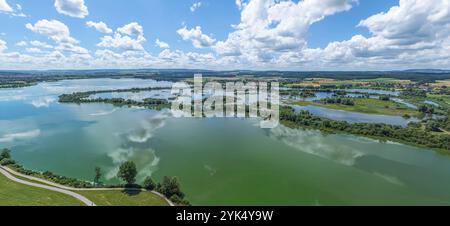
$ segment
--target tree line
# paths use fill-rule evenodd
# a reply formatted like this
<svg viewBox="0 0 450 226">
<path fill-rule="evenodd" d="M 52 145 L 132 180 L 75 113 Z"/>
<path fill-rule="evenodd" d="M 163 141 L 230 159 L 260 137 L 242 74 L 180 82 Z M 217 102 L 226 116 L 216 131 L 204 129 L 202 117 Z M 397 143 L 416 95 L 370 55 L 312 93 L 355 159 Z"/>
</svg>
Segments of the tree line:
<svg viewBox="0 0 450 226">
<path fill-rule="evenodd" d="M 283 106 L 280 110 L 280 121 L 287 126 L 296 128 L 299 127 L 304 127 L 332 133 L 342 132 L 351 134 L 377 138 L 387 140 L 393 140 L 425 147 L 450 151 L 450 135 L 443 133 L 432 133 L 420 127 L 418 127 L 413 123 L 405 127 L 380 123 L 351 123 L 344 121 L 336 121 L 329 119 L 315 116 L 307 111 L 296 112 L 292 107 Z"/>
</svg>

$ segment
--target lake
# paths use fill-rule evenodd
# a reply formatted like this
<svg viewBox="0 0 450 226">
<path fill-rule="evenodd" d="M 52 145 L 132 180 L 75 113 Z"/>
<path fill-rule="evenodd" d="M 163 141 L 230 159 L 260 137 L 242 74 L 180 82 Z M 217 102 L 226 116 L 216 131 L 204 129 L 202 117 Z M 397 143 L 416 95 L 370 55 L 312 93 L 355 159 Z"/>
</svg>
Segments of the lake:
<svg viewBox="0 0 450 226">
<path fill-rule="evenodd" d="M 433 151 L 390 142 L 384 143 L 370 139 L 347 135 L 324 135 L 317 131 L 292 129 L 281 126 L 270 130 L 259 128 L 257 120 L 233 119 L 175 119 L 168 110 L 160 111 L 126 108 L 118 108 L 104 104 L 61 104 L 57 102 L 57 96 L 64 93 L 92 90 L 121 89 L 139 87 L 170 87 L 171 83 L 134 79 L 94 79 L 90 80 L 68 80 L 41 84 L 31 87 L 0 90 L 0 147 L 12 148 L 14 158 L 27 168 L 43 171 L 47 170 L 63 175 L 93 181 L 95 166 L 101 167 L 104 173 L 103 182 L 117 183 L 116 174 L 120 163 L 129 160 L 136 161 L 139 171 L 138 180 L 142 181 L 144 177 L 151 175 L 157 180 L 166 175 L 179 177 L 183 190 L 193 205 L 389 205 L 450 204 L 450 157 L 438 154 Z"/>
</svg>

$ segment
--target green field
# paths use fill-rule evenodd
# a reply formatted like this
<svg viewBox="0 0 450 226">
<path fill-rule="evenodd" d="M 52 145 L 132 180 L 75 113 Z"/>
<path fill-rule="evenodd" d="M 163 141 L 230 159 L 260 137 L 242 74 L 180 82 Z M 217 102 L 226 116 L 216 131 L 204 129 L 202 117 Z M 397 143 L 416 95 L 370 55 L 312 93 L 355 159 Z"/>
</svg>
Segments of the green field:
<svg viewBox="0 0 450 226">
<path fill-rule="evenodd" d="M 362 113 L 371 114 L 387 115 L 402 116 L 406 114 L 411 116 L 415 116 L 419 113 L 413 109 L 407 108 L 405 105 L 391 101 L 385 101 L 376 99 L 366 98 L 352 98 L 355 105 L 354 106 L 350 106 L 339 104 L 325 104 L 316 102 L 298 101 L 293 102 L 293 104 L 303 106 L 310 105 L 322 107 L 331 109 Z"/>
<path fill-rule="evenodd" d="M 431 99 L 439 102 L 441 101 L 449 105 L 450 105 L 450 95 L 438 95 L 428 94 L 428 97 L 433 98 Z"/>
<path fill-rule="evenodd" d="M 57 192 L 50 191 L 43 189 L 33 187 L 20 184 L 11 181 L 4 176 L 0 174 L 0 206 L 79 206 L 83 205 L 80 201 L 67 195 L 62 194 Z"/>
<path fill-rule="evenodd" d="M 93 201 L 96 205 L 101 206 L 168 206 L 168 203 L 162 198 L 150 192 L 142 191 L 78 191 L 78 193 Z"/>
</svg>

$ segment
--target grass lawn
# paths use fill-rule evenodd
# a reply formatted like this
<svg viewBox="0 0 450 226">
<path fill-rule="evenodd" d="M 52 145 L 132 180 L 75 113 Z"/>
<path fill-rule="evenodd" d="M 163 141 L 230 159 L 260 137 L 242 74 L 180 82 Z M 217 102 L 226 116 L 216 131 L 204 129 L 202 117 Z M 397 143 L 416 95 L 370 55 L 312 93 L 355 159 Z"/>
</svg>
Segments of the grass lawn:
<svg viewBox="0 0 450 226">
<path fill-rule="evenodd" d="M 310 105 L 322 107 L 331 109 L 362 113 L 371 114 L 389 115 L 400 116 L 407 114 L 411 116 L 415 116 L 418 115 L 418 112 L 412 109 L 406 107 L 405 105 L 391 101 L 384 101 L 376 99 L 358 98 L 352 98 L 355 104 L 354 106 L 350 106 L 338 104 L 325 104 L 313 102 L 297 101 L 292 103 L 302 106 Z"/>
<path fill-rule="evenodd" d="M 83 205 L 81 202 L 74 198 L 64 194 L 43 189 L 20 184 L 15 182 L 11 181 L 1 174 L 0 175 L 0 206 L 79 206 Z"/>
<path fill-rule="evenodd" d="M 135 191 L 126 192 L 124 191 L 76 191 L 80 194 L 93 201 L 96 205 L 101 206 L 168 206 L 168 203 L 162 198 L 150 192 L 142 191 L 143 192 Z"/>
</svg>

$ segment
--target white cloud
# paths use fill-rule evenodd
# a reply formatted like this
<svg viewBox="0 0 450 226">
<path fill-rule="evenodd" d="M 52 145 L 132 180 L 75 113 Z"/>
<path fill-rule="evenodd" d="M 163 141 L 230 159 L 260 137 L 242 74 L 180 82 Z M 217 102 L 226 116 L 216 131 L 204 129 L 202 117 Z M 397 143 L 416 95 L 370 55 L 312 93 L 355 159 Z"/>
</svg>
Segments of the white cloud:
<svg viewBox="0 0 450 226">
<path fill-rule="evenodd" d="M 0 39 L 0 53 L 4 51 L 5 50 L 7 50 L 7 43 L 4 41 Z"/>
<path fill-rule="evenodd" d="M 361 35 L 356 35 L 349 40 L 330 43 L 321 53 L 324 59 L 330 61 L 335 61 L 339 60 L 342 64 L 348 64 L 358 62 L 364 66 L 402 68 L 407 68 L 413 65 L 416 67 L 432 67 L 436 64 L 446 67 L 450 66 L 449 64 L 450 54 L 449 50 L 450 36 L 450 2 L 438 0 L 423 1 L 415 0 L 401 0 L 398 5 L 385 12 L 374 15 L 360 22 L 359 26 L 368 28 L 372 35 L 371 37 L 365 37 Z"/>
<path fill-rule="evenodd" d="M 34 25 L 30 24 L 26 24 L 27 28 L 32 31 L 46 36 L 55 42 L 57 46 L 53 47 L 43 42 L 33 41 L 29 43 L 33 45 L 42 48 L 54 48 L 58 54 L 54 55 L 65 54 L 72 55 L 74 62 L 72 63 L 78 62 L 83 59 L 90 59 L 89 51 L 84 48 L 79 46 L 79 41 L 72 37 L 71 36 L 69 28 L 63 23 L 59 21 L 55 20 L 49 21 L 45 19 L 39 21 Z M 52 56 L 50 59 L 51 60 L 55 59 Z"/>
<path fill-rule="evenodd" d="M 193 12 L 194 12 L 202 6 L 202 2 L 198 2 L 194 3 L 190 8 L 190 11 Z"/>
<path fill-rule="evenodd" d="M 157 46 L 162 49 L 165 49 L 170 48 L 169 44 L 165 42 L 161 41 L 158 39 L 157 38 L 155 42 L 156 46 Z"/>
<path fill-rule="evenodd" d="M 22 17 L 26 17 L 27 16 L 23 13 L 22 12 L 22 7 L 20 4 L 16 4 L 16 9 L 14 9 L 8 4 L 6 0 L 0 0 L 0 13 L 5 13 L 12 16 Z"/>
<path fill-rule="evenodd" d="M 191 41 L 194 47 L 197 48 L 211 47 L 217 41 L 207 35 L 203 34 L 200 26 L 196 26 L 196 27 L 189 30 L 186 26 L 176 31 L 181 36 L 183 40 L 187 41 Z"/>
<path fill-rule="evenodd" d="M 111 29 L 103 22 L 97 22 L 97 23 L 92 21 L 88 21 L 87 23 L 86 21 L 86 26 L 91 27 L 93 27 L 98 31 L 102 33 L 111 33 L 113 32 L 112 29 Z"/>
<path fill-rule="evenodd" d="M 85 4 L 84 0 L 55 0 L 55 7 L 58 12 L 58 13 L 69 16 L 79 18 L 83 18 L 87 16 L 89 14 L 88 9 Z"/>
<path fill-rule="evenodd" d="M 16 42 L 16 46 L 21 46 L 19 47 L 27 46 L 27 42 L 25 41 L 21 41 L 17 43 Z"/>
<path fill-rule="evenodd" d="M 241 10 L 245 5 L 245 3 L 243 3 L 243 0 L 235 0 L 235 3 L 239 10 Z"/>
<path fill-rule="evenodd" d="M 144 50 L 143 46 L 141 45 L 146 41 L 143 36 L 139 36 L 135 39 L 130 37 L 131 36 L 124 36 L 118 33 L 117 33 L 113 36 L 105 36 L 101 38 L 101 42 L 97 44 L 98 47 L 111 48 L 116 48 L 124 50 L 134 50 L 132 51 Z"/>
<path fill-rule="evenodd" d="M 49 21 L 50 20 L 42 19 L 44 20 L 39 20 L 35 25 L 29 24 L 31 23 L 26 24 L 26 28 L 36 33 L 38 33 L 46 36 L 54 41 L 58 43 L 78 43 L 78 41 L 72 37 L 71 37 L 69 28 L 63 23 L 57 20 L 53 20 Z"/>
<path fill-rule="evenodd" d="M 26 48 L 26 51 L 29 53 L 41 53 L 42 51 L 42 50 L 38 48 L 33 47 L 31 48 Z"/>
<path fill-rule="evenodd" d="M 144 35 L 144 31 L 142 26 L 138 23 L 137 22 L 133 22 L 117 29 L 118 32 L 124 34 L 131 36 L 134 35 L 138 36 L 142 36 Z"/>
<path fill-rule="evenodd" d="M 12 12 L 14 11 L 10 5 L 8 4 L 6 0 L 0 0 L 0 11 L 7 12 L 11 13 Z"/>
<path fill-rule="evenodd" d="M 277 57 L 277 54 L 292 51 L 299 51 L 306 47 L 306 37 L 309 27 L 327 16 L 351 9 L 353 0 L 311 0 L 295 2 L 291 1 L 259 0 L 252 0 L 245 4 L 240 1 L 237 2 L 238 6 L 244 7 L 241 13 L 241 23 L 235 26 L 236 31 L 229 34 L 227 40 L 217 42 L 215 48 L 216 52 L 224 56 L 242 56 L 246 59 L 258 62 L 267 62 L 272 60 Z"/>
<path fill-rule="evenodd" d="M 121 49 L 125 51 L 144 51 L 143 43 L 147 41 L 144 36 L 144 31 L 142 26 L 136 22 L 133 22 L 117 29 L 116 33 L 112 36 L 105 36 L 101 38 L 101 42 L 97 44 L 98 47 L 109 48 L 114 48 Z"/>
<path fill-rule="evenodd" d="M 358 26 L 371 31 L 369 35 L 355 35 L 347 40 L 331 42 L 323 48 L 311 48 L 307 43 L 311 25 L 318 23 L 328 16 L 348 11 L 357 0 L 305 0 L 301 1 L 281 0 L 237 0 L 236 5 L 241 8 L 241 19 L 239 24 L 233 26 L 233 30 L 225 39 L 217 41 L 213 38 L 203 33 L 201 27 L 188 28 L 184 25 L 177 32 L 183 40 L 191 42 L 195 48 L 212 47 L 212 51 L 202 50 L 202 53 L 171 50 L 169 45 L 159 39 L 155 40 L 155 45 L 163 49 L 159 54 L 151 55 L 145 49 L 143 45 L 146 41 L 143 27 L 135 22 L 125 25 L 109 35 L 105 35 L 97 45 L 100 49 L 94 51 L 93 57 L 86 49 L 79 46 L 79 42 L 70 35 L 69 27 L 58 21 L 42 20 L 33 25 L 27 23 L 27 28 L 35 32 L 46 36 L 55 43 L 35 45 L 31 42 L 25 43 L 31 48 L 39 48 L 43 52 L 38 55 L 17 52 L 7 52 L 6 42 L 0 40 L 0 67 L 10 69 L 87 68 L 133 68 L 140 67 L 193 68 L 220 69 L 257 69 L 328 70 L 381 70 L 414 68 L 450 68 L 450 1 L 434 0 L 425 1 L 415 0 L 400 0 L 398 5 L 384 12 L 380 12 L 361 21 Z"/>
<path fill-rule="evenodd" d="M 33 41 L 28 42 L 30 43 L 30 45 L 42 48 L 46 48 L 49 49 L 54 47 L 44 42 L 39 41 L 35 40 Z"/>
</svg>

